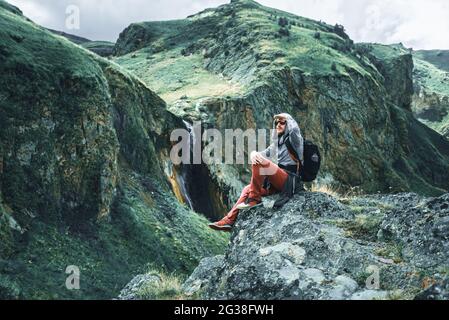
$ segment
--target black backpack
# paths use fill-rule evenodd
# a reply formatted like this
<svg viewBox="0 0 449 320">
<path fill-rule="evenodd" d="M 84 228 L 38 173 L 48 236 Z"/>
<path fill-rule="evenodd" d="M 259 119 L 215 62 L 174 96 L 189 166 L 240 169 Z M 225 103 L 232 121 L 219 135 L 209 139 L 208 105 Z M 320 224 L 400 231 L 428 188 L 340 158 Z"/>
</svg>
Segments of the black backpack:
<svg viewBox="0 0 449 320">
<path fill-rule="evenodd" d="M 300 172 L 301 180 L 305 182 L 310 182 L 316 179 L 318 172 L 320 168 L 321 160 L 321 156 L 317 145 L 308 140 L 304 140 L 304 165 L 301 167 Z"/>
<path fill-rule="evenodd" d="M 316 179 L 318 172 L 320 168 L 321 160 L 321 156 L 317 145 L 308 140 L 304 140 L 304 164 L 300 168 L 299 174 L 301 181 L 306 182 L 310 182 Z M 298 157 L 296 152 L 290 143 L 289 139 L 287 139 L 286 144 L 289 152 L 293 159 L 297 162 Z"/>
</svg>

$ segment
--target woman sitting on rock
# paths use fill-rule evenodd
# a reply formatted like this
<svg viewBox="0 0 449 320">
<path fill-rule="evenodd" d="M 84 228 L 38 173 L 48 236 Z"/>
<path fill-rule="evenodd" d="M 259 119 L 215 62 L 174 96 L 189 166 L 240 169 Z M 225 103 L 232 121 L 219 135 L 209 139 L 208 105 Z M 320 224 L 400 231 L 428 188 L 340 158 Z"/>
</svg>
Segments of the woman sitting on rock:
<svg viewBox="0 0 449 320">
<path fill-rule="evenodd" d="M 244 188 L 239 199 L 232 209 L 224 218 L 217 222 L 209 224 L 212 229 L 223 231 L 230 231 L 236 220 L 240 210 L 244 210 L 256 207 L 262 204 L 261 197 L 277 193 L 283 192 L 285 196 L 276 202 L 284 204 L 294 192 L 296 182 L 300 168 L 303 164 L 303 138 L 297 123 L 287 112 L 274 116 L 275 133 L 278 139 L 265 150 L 260 152 L 253 151 L 250 156 L 252 165 L 252 172 L 251 183 Z M 278 165 L 267 159 L 276 156 L 276 152 Z M 277 149 L 275 143 L 277 143 Z"/>
</svg>

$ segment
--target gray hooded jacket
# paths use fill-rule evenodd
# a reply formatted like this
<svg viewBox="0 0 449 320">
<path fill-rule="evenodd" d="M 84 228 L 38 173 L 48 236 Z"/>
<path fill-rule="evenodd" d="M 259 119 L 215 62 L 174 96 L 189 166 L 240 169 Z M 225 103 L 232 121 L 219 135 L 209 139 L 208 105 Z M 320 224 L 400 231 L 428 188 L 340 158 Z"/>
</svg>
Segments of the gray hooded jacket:
<svg viewBox="0 0 449 320">
<path fill-rule="evenodd" d="M 272 141 L 274 141 L 267 149 L 261 152 L 264 157 L 269 158 L 276 160 L 278 164 L 285 166 L 297 165 L 296 163 L 289 154 L 288 149 L 286 143 L 285 144 L 286 139 L 289 139 L 291 145 L 294 149 L 299 157 L 302 165 L 304 162 L 304 158 L 303 154 L 304 148 L 304 140 L 301 134 L 300 128 L 297 123 L 292 116 L 286 113 L 283 113 L 276 116 L 286 118 L 286 127 L 283 135 L 278 138 L 276 131 L 273 132 Z M 273 121 L 273 126 L 275 130 L 275 121 Z M 274 158 L 277 150 L 277 159 Z M 276 143 L 279 146 L 276 149 Z"/>
</svg>

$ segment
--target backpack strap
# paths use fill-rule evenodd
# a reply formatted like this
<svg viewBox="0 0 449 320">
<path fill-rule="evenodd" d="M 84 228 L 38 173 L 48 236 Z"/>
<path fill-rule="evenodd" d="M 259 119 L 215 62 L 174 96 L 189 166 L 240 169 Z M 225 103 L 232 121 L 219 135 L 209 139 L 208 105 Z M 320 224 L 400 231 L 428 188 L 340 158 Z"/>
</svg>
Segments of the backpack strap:
<svg viewBox="0 0 449 320">
<path fill-rule="evenodd" d="M 300 169 L 300 162 L 299 160 L 296 152 L 292 146 L 289 139 L 290 135 L 288 134 L 285 138 L 285 143 L 290 156 L 296 163 L 297 168 L 296 173 L 298 175 L 299 175 Z"/>
</svg>

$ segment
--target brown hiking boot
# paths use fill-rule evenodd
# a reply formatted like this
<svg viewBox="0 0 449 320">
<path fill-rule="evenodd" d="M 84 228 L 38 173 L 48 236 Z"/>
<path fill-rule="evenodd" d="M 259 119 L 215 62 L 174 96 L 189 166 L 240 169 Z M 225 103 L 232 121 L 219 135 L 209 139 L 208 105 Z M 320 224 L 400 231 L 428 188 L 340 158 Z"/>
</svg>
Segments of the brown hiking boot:
<svg viewBox="0 0 449 320">
<path fill-rule="evenodd" d="M 217 222 L 211 223 L 210 222 L 209 227 L 215 230 L 222 231 L 231 231 L 234 223 L 235 222 L 226 217 L 223 218 L 223 219 Z"/>
<path fill-rule="evenodd" d="M 262 201 L 260 200 L 255 199 L 251 198 L 247 198 L 244 203 L 242 203 L 236 206 L 237 209 L 242 210 L 250 209 L 256 207 L 258 207 L 262 205 Z"/>
</svg>

